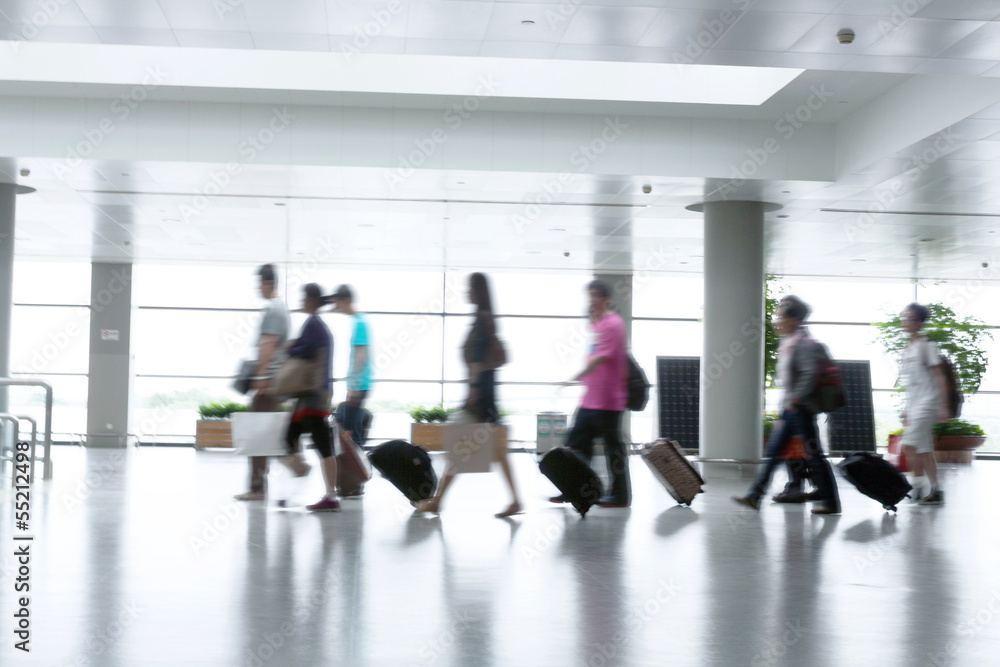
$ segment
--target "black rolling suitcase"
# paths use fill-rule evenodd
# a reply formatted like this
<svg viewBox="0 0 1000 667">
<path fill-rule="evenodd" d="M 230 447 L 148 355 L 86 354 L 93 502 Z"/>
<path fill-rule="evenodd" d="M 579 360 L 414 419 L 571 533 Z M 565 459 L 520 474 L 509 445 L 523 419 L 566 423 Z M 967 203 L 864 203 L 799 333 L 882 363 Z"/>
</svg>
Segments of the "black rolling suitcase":
<svg viewBox="0 0 1000 667">
<path fill-rule="evenodd" d="M 597 503 L 603 494 L 603 485 L 599 477 L 581 457 L 567 447 L 558 447 L 546 453 L 539 464 L 541 472 L 549 479 L 583 517 L 593 505 Z"/>
<path fill-rule="evenodd" d="M 856 487 L 863 494 L 881 503 L 886 510 L 897 511 L 896 505 L 907 497 L 912 488 L 903 475 L 887 461 L 880 457 L 867 452 L 856 452 L 846 457 L 838 466 L 844 477 Z"/>
<path fill-rule="evenodd" d="M 372 449 L 368 454 L 371 464 L 412 502 L 416 502 L 432 497 L 436 489 L 438 480 L 431 464 L 430 458 L 426 451 L 403 440 L 392 440 Z"/>
</svg>

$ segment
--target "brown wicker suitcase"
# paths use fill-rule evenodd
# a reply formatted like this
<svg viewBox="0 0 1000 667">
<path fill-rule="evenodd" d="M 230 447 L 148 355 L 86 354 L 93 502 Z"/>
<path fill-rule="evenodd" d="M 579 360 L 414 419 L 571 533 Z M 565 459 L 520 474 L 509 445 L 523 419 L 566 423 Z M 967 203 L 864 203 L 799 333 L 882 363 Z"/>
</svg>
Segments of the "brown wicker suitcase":
<svg viewBox="0 0 1000 667">
<path fill-rule="evenodd" d="M 670 494 L 678 503 L 690 505 L 696 495 L 703 492 L 702 486 L 706 483 L 687 459 L 676 442 L 664 439 L 660 439 L 640 451 L 641 457 Z"/>
</svg>

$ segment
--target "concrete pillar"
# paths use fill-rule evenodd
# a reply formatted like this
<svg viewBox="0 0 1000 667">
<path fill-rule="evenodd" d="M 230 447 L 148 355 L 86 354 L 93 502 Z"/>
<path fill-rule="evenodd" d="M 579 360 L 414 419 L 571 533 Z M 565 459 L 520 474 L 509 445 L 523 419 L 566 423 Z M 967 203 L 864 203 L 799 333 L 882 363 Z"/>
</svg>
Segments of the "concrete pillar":
<svg viewBox="0 0 1000 667">
<path fill-rule="evenodd" d="M 91 447 L 125 447 L 130 429 L 129 414 L 132 392 L 132 357 L 130 343 L 131 316 L 132 268 L 129 264 L 93 263 L 92 268 L 91 295 L 90 354 L 88 393 L 87 445 Z"/>
<path fill-rule="evenodd" d="M 34 188 L 14 184 L 0 183 L 0 377 L 10 377 L 10 371 L 13 292 L 13 268 L 15 245 L 15 227 L 16 195 L 34 192 Z M 0 386 L 0 412 L 8 412 L 8 388 Z"/>
<path fill-rule="evenodd" d="M 745 477 L 755 474 L 757 466 L 746 462 L 760 460 L 762 453 L 763 349 L 764 305 L 764 213 L 777 207 L 763 202 L 743 201 L 718 201 L 694 205 L 687 208 L 704 212 L 704 282 L 703 353 L 701 363 L 700 404 L 700 432 L 701 454 L 702 458 L 734 460 L 739 463 L 705 463 L 702 470 L 707 477 Z"/>
</svg>

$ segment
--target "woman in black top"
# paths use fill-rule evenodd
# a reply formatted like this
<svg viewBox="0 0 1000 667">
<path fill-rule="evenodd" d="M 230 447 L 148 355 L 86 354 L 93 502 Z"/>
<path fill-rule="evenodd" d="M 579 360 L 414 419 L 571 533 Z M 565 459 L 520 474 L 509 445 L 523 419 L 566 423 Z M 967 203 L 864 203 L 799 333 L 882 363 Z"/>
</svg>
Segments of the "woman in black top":
<svg viewBox="0 0 1000 667">
<path fill-rule="evenodd" d="M 499 343 L 496 334 L 496 326 L 488 282 L 485 275 L 477 272 L 470 275 L 468 296 L 470 303 L 476 306 L 475 319 L 463 347 L 463 358 L 468 370 L 468 393 L 464 408 L 472 417 L 475 423 L 499 424 L 499 413 L 496 406 L 495 379 L 495 368 L 503 361 L 497 359 Z M 495 457 L 511 490 L 513 501 L 505 510 L 496 514 L 499 519 L 521 513 L 521 507 L 509 462 L 505 444 L 496 443 Z M 442 477 L 436 496 L 418 504 L 417 511 L 439 513 L 441 500 L 456 475 L 448 469 Z"/>
</svg>

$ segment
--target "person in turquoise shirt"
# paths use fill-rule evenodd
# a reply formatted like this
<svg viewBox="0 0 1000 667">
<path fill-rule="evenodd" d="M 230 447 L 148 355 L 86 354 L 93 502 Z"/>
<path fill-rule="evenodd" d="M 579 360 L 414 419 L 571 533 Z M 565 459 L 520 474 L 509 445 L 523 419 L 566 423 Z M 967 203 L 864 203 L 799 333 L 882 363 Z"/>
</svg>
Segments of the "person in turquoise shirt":
<svg viewBox="0 0 1000 667">
<path fill-rule="evenodd" d="M 347 387 L 347 397 L 343 410 L 343 431 L 357 445 L 363 445 L 363 407 L 372 386 L 371 337 L 367 317 L 353 308 L 353 292 L 349 285 L 340 285 L 329 299 L 333 304 L 335 312 L 342 313 L 352 317 L 354 322 L 350 344 L 351 348 L 349 367 L 346 381 Z M 363 496 L 363 487 L 344 493 L 345 497 Z"/>
</svg>

